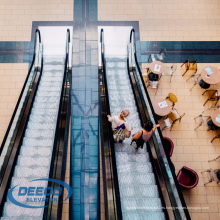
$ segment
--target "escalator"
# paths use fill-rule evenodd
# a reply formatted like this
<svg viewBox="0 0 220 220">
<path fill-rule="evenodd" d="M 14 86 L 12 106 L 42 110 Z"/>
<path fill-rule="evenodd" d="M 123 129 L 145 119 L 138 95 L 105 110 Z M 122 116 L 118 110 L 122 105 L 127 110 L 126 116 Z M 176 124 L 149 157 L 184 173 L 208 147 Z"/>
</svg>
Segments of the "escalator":
<svg viewBox="0 0 220 220">
<path fill-rule="evenodd" d="M 160 140 L 161 135 L 157 130 L 148 143 L 141 149 L 135 150 L 130 144 L 130 138 L 125 140 L 122 144 L 118 143 L 114 143 L 111 128 L 111 124 L 107 122 L 106 116 L 109 114 L 113 116 L 118 115 L 122 109 L 129 109 L 130 115 L 125 119 L 133 128 L 132 133 L 134 133 L 142 128 L 144 121 L 150 119 L 154 124 L 155 122 L 152 108 L 146 88 L 143 82 L 141 72 L 136 60 L 134 31 L 131 27 L 105 28 L 101 29 L 100 40 L 100 54 L 102 57 L 100 68 L 100 100 L 101 104 L 100 115 L 100 129 L 103 129 L 101 140 L 104 189 L 105 205 L 105 215 L 106 219 L 153 219 L 157 220 L 168 219 L 190 219 L 184 200 L 176 182 L 175 172 L 171 169 L 171 162 L 167 160 L 162 144 Z M 173 211 L 171 207 L 177 207 Z"/>
<path fill-rule="evenodd" d="M 41 40 L 40 30 L 36 30 L 35 43 L 35 55 L 17 105 L 5 137 L 2 144 L 0 160 L 2 164 L 0 172 L 0 195 L 0 208 L 2 219 L 39 219 L 56 217 L 57 219 L 61 219 L 61 215 L 62 207 L 57 203 L 51 203 L 48 209 L 47 197 L 51 197 L 51 195 L 43 195 L 40 201 L 29 202 L 27 195 L 20 197 L 17 186 L 33 187 L 53 187 L 53 183 L 45 180 L 49 178 L 64 181 L 65 177 L 63 174 L 65 169 L 66 163 L 67 145 L 69 126 L 70 106 L 69 108 L 70 98 L 71 72 L 70 53 L 71 53 L 70 32 L 68 28 L 66 35 L 66 42 L 63 43 L 63 49 L 65 52 L 55 56 L 53 52 L 48 49 L 51 45 L 43 44 Z M 16 204 L 6 195 L 13 190 L 13 198 L 20 204 Z M 63 194 L 56 198 L 61 201 Z M 45 179 L 41 181 L 32 181 L 38 179 Z"/>
</svg>

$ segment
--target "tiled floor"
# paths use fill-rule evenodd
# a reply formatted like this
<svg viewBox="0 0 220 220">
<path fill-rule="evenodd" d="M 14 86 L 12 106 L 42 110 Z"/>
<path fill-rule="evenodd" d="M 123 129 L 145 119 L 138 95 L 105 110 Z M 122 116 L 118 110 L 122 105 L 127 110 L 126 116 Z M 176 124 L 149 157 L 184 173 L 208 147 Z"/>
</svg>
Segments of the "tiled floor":
<svg viewBox="0 0 220 220">
<path fill-rule="evenodd" d="M 28 71 L 28 64 L 0 64 L 0 144 L 2 141 L 9 123 L 16 104 L 22 88 Z"/>
<path fill-rule="evenodd" d="M 217 0 L 212 0 L 206 1 L 202 0 L 186 0 L 181 2 L 174 0 L 118 0 L 102 0 L 98 2 L 98 20 L 115 21 L 139 21 L 140 27 L 140 40 L 145 41 L 219 41 L 220 25 L 220 2 Z"/>
<path fill-rule="evenodd" d="M 205 187 L 203 185 L 208 179 L 207 173 L 201 174 L 201 171 L 211 168 L 220 168 L 220 159 L 214 162 L 209 162 L 207 161 L 217 157 L 220 153 L 220 139 L 217 139 L 210 143 L 211 140 L 214 136 L 213 131 L 207 131 L 207 127 L 205 125 L 201 127 L 195 132 L 194 129 L 196 125 L 194 119 L 197 116 L 211 105 L 211 102 L 204 107 L 202 106 L 208 96 L 202 96 L 203 90 L 197 84 L 190 93 L 190 89 L 193 84 L 190 80 L 186 83 L 187 75 L 183 77 L 181 76 L 184 70 L 184 66 L 181 70 L 180 64 L 177 64 L 178 68 L 174 74 L 171 82 L 169 84 L 170 76 L 162 76 L 157 94 L 155 96 L 155 89 L 148 88 L 149 93 L 152 100 L 163 98 L 165 99 L 169 92 L 176 94 L 178 101 L 175 106 L 180 114 L 186 113 L 181 122 L 175 124 L 172 131 L 166 130 L 163 131 L 163 135 L 172 139 L 175 145 L 173 154 L 171 159 L 175 166 L 176 167 L 176 175 L 183 165 L 193 169 L 199 174 L 199 182 L 197 186 L 190 190 L 183 190 L 183 194 L 191 216 L 193 220 L 196 219 L 215 220 L 220 219 L 220 186 L 215 182 L 211 183 Z M 204 64 L 198 63 L 198 73 L 200 73 L 201 69 L 209 65 L 220 68 L 220 64 Z M 144 68 L 149 67 L 149 64 L 143 64 L 143 74 L 147 72 Z M 220 84 L 210 87 L 210 88 L 220 89 Z M 170 66 L 172 65 L 167 63 L 166 66 Z M 211 111 L 206 114 L 211 115 Z"/>
<path fill-rule="evenodd" d="M 31 35 L 32 21 L 73 21 L 73 0 L 40 0 L 36 1 L 24 0 L 1 0 L 0 5 L 0 41 L 30 41 Z"/>
</svg>

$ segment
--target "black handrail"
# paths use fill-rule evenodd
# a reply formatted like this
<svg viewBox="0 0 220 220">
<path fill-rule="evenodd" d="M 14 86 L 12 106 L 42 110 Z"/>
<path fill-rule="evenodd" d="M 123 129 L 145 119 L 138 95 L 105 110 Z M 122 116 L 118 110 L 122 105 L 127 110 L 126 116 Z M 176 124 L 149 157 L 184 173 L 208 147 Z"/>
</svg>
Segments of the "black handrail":
<svg viewBox="0 0 220 220">
<path fill-rule="evenodd" d="M 102 44 L 102 48 L 101 52 L 103 69 L 102 72 L 100 69 L 99 73 L 100 77 L 99 76 L 100 90 L 100 103 L 101 103 L 99 111 L 99 118 L 100 116 L 99 125 L 100 143 L 102 154 L 102 159 L 103 181 L 104 192 L 105 204 L 105 219 L 122 219 L 122 213 L 121 209 L 120 196 L 117 171 L 115 155 L 113 135 L 112 127 L 110 122 L 108 122 L 107 115 L 110 115 L 110 110 L 108 90 L 106 75 L 106 68 L 104 50 L 103 45 L 104 47 L 104 40 L 102 37 L 103 33 L 103 29 L 101 29 L 101 33 L 100 40 Z M 107 192 L 109 187 L 112 192 L 112 197 L 113 201 L 111 202 L 114 204 L 109 204 Z M 108 173 L 106 171 L 106 166 L 109 166 Z M 111 175 L 109 180 L 106 175 Z"/>
<path fill-rule="evenodd" d="M 147 111 L 146 103 L 144 101 L 141 91 L 138 81 L 137 74 L 136 76 L 135 71 L 130 71 L 129 68 L 129 59 L 127 59 L 127 66 L 128 74 L 133 92 L 135 101 L 137 108 L 138 112 L 142 127 L 143 127 L 145 121 L 146 123 L 147 119 L 148 121 L 149 115 Z M 158 177 L 157 166 L 154 162 L 153 159 L 152 155 L 151 150 L 148 143 L 146 144 L 149 152 L 150 159 L 152 166 L 154 175 L 156 180 L 157 186 L 162 204 L 162 207 L 166 207 L 164 198 L 163 193 L 164 193 L 160 186 L 160 181 Z M 164 212 L 166 219 L 169 219 L 169 217 L 168 213 L 166 209 L 162 209 L 163 213 Z"/>
<path fill-rule="evenodd" d="M 166 154 L 167 159 L 175 184 L 180 200 L 181 201 L 184 212 L 187 219 L 189 220 L 191 219 L 189 213 L 183 196 L 176 177 L 175 170 L 171 167 L 173 167 L 173 165 L 167 152 L 164 149 L 164 151 Z M 142 84 L 144 88 L 144 90 L 148 100 L 148 102 L 150 106 L 151 111 L 152 111 L 155 122 L 157 123 L 156 114 L 155 114 L 153 106 L 151 100 L 147 91 L 146 85 L 145 85 L 141 70 L 138 64 L 136 53 L 136 47 L 134 52 L 135 64 L 136 64 L 139 74 L 139 75 L 141 79 Z M 163 140 L 163 136 L 161 130 L 159 129 L 158 128 L 158 132 L 161 140 Z M 131 30 L 130 39 L 130 43 L 132 43 L 132 32 L 135 33 L 135 30 L 133 29 Z M 135 44 L 134 45 L 135 47 Z"/>
<path fill-rule="evenodd" d="M 13 135 L 3 164 L 0 173 L 0 214 L 2 214 L 4 203 L 6 200 L 7 193 L 10 186 L 10 183 L 12 178 L 16 163 L 19 153 L 23 138 L 26 129 L 30 114 L 34 101 L 38 87 L 41 77 L 43 66 L 43 60 L 41 60 L 41 65 L 42 65 L 39 73 L 39 69 L 35 68 L 35 70 L 29 89 L 25 98 L 25 100 L 20 113 L 16 128 Z M 39 31 L 35 31 L 38 33 L 39 35 Z"/>
<path fill-rule="evenodd" d="M 0 156 L 5 145 L 9 133 L 13 122 L 17 111 L 23 94 L 29 78 L 31 72 L 35 61 L 35 56 L 37 55 L 34 53 L 31 65 L 29 69 L 28 73 L 23 86 L 17 102 L 13 113 L 7 129 L 1 145 L 0 150 Z M 41 43 L 41 37 L 40 32 L 37 28 L 35 33 L 38 33 L 39 39 L 39 43 Z M 35 36 L 35 38 L 34 51 L 37 52 L 35 51 L 36 47 L 36 40 L 37 40 Z"/>
<path fill-rule="evenodd" d="M 54 143 L 52 157 L 51 161 L 49 178 L 58 180 L 65 181 L 66 162 L 68 142 L 69 129 L 70 115 L 71 109 L 70 105 L 71 101 L 71 97 L 70 93 L 71 89 L 71 76 L 72 70 L 68 68 L 68 60 L 69 54 L 68 45 L 70 42 L 70 32 L 67 28 L 67 46 L 65 64 L 63 79 L 62 88 L 58 113 Z M 44 209 L 44 215 L 43 219 L 62 219 L 62 210 L 63 204 L 61 201 L 63 200 L 64 192 L 63 194 L 64 188 L 60 184 L 54 183 L 49 182 L 48 185 L 53 187 L 61 187 L 62 191 L 61 195 L 57 196 L 52 195 L 48 197 L 47 201 L 46 206 L 49 205 L 50 200 L 50 206 Z M 56 201 L 54 200 L 56 197 Z"/>
</svg>

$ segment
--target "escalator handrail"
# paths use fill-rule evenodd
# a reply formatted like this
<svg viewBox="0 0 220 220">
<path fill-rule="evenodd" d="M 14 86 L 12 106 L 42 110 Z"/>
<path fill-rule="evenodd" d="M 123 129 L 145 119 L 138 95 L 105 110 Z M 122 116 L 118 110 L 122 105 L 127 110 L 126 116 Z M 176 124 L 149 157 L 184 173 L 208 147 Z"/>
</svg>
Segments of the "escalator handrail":
<svg viewBox="0 0 220 220">
<path fill-rule="evenodd" d="M 155 114 L 153 106 L 151 100 L 147 91 L 146 85 L 145 85 L 141 70 L 138 64 L 136 53 L 135 42 L 134 43 L 134 50 L 135 48 L 134 55 L 135 61 L 137 68 L 139 72 L 139 75 L 141 79 L 142 84 L 150 106 L 151 111 L 152 111 L 155 122 L 157 123 L 156 114 Z M 185 215 L 187 219 L 191 219 L 188 211 L 187 206 L 184 199 L 183 195 L 178 183 L 174 169 L 170 168 L 170 170 L 172 174 L 173 180 L 174 180 L 177 191 L 184 210 Z M 170 158 L 165 150 L 164 151 L 166 154 L 167 160 L 170 167 L 172 167 L 172 163 L 170 159 Z M 163 140 L 163 136 L 161 130 L 162 129 L 157 129 L 161 140 Z M 130 39 L 130 43 L 132 43 L 132 34 L 136 33 L 134 29 L 131 30 Z M 133 35 L 133 37 L 135 41 L 135 37 Z"/>
<path fill-rule="evenodd" d="M 67 86 L 68 77 L 68 73 L 71 73 L 71 70 L 68 69 L 69 53 L 68 46 L 70 42 L 70 31 L 68 28 L 67 30 L 66 53 L 64 73 L 63 76 L 62 88 L 60 98 L 58 113 L 57 121 L 56 125 L 54 142 L 51 162 L 50 169 L 49 178 L 58 180 L 65 181 L 65 173 L 67 151 L 68 139 L 69 129 L 70 107 L 69 109 L 70 97 L 71 97 L 70 92 L 68 93 L 68 97 L 67 96 L 65 92 L 67 91 L 71 91 L 71 82 Z M 50 203 L 50 206 L 44 209 L 44 214 L 43 219 L 61 219 L 62 215 L 62 205 L 64 204 L 59 201 L 63 199 L 64 194 L 62 189 L 62 194 L 60 194 L 57 201 Z M 62 136 L 63 127 L 59 125 L 61 124 L 63 125 L 63 121 L 65 121 L 65 128 L 64 136 Z M 64 105 L 65 99 L 68 98 L 67 104 L 66 114 Z M 54 185 L 58 186 L 63 187 L 55 183 Z M 63 154 L 60 159 L 59 154 Z M 53 184 L 49 183 L 47 184 L 50 186 Z M 63 146 L 59 147 L 63 142 Z M 51 195 L 50 198 L 53 198 L 53 195 Z M 71 81 L 71 75 L 69 80 Z M 46 207 L 49 203 L 48 201 Z"/>
<path fill-rule="evenodd" d="M 115 190 L 116 202 L 117 216 L 115 216 L 119 219 L 122 219 L 122 214 L 120 198 L 119 187 L 117 171 L 116 164 L 116 160 L 114 148 L 114 143 L 112 127 L 110 122 L 108 122 L 108 129 L 109 137 L 108 142 L 110 146 L 111 151 L 111 155 L 108 155 L 111 157 L 112 161 L 112 165 L 114 182 Z M 110 109 L 109 98 L 107 82 L 106 75 L 106 67 L 105 60 L 104 43 L 103 34 L 104 32 L 102 28 L 101 30 L 101 34 L 100 38 L 101 46 L 101 52 L 103 69 L 104 83 L 105 87 L 106 101 L 106 106 L 107 114 L 105 117 L 110 114 Z M 105 210 L 107 211 L 108 209 L 106 206 Z M 105 158 L 101 159 L 104 160 L 104 159 Z"/>
<path fill-rule="evenodd" d="M 34 48 L 35 46 L 34 50 L 35 52 L 33 56 L 32 62 L 30 67 L 26 78 L 20 94 L 17 102 L 13 113 L 11 118 L 7 129 L 5 135 L 1 144 L 0 151 L 0 156 L 3 150 L 11 128 L 13 122 L 17 111 L 21 100 L 26 86 L 31 72 L 35 62 L 36 52 L 37 37 L 35 37 L 35 41 Z M 38 35 L 39 39 L 39 43 L 41 43 L 41 37 L 40 32 L 37 28 L 35 34 Z"/>
<path fill-rule="evenodd" d="M 10 143 L 11 147 L 11 149 L 9 153 L 8 154 L 8 159 L 4 161 L 4 169 L 1 169 L 0 174 L 1 174 L 0 195 L 0 215 L 2 214 L 4 205 L 10 185 L 13 175 L 18 157 L 22 142 L 28 122 L 35 98 L 39 83 L 41 78 L 43 67 L 43 57 L 41 56 L 41 64 L 40 68 L 35 68 L 33 77 L 31 82 L 29 88 L 28 92 L 25 98 L 25 105 L 22 106 L 21 115 L 20 114 L 19 124 L 17 124 L 18 128 L 17 132 L 15 135 L 15 139 L 14 141 Z M 34 54 L 37 56 L 40 54 Z"/>
</svg>

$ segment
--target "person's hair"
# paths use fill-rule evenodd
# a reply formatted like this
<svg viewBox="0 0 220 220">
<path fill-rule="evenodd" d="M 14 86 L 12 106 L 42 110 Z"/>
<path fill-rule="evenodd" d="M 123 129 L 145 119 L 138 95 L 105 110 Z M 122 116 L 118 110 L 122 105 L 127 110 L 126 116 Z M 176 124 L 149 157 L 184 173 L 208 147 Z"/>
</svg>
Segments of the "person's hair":
<svg viewBox="0 0 220 220">
<path fill-rule="evenodd" d="M 120 114 L 120 117 L 125 118 L 130 114 L 129 110 L 122 110 Z"/>
<path fill-rule="evenodd" d="M 150 132 L 151 131 L 153 127 L 153 123 L 149 120 L 147 122 L 146 120 L 146 124 L 145 122 L 143 127 L 146 131 Z"/>
</svg>

